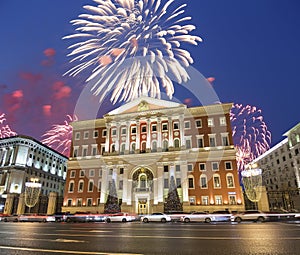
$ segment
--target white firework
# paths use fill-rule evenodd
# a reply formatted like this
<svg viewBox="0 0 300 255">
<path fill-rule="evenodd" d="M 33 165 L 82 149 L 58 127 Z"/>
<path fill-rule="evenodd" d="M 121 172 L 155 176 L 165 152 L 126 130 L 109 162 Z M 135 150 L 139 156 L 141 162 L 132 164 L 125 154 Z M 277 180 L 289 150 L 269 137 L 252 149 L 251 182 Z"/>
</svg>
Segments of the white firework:
<svg viewBox="0 0 300 255">
<path fill-rule="evenodd" d="M 165 88 L 167 94 L 171 99 L 174 92 L 173 80 L 180 84 L 188 80 L 189 76 L 185 68 L 192 64 L 193 60 L 189 52 L 181 48 L 182 43 L 196 44 L 202 41 L 200 37 L 188 34 L 197 27 L 188 23 L 191 17 L 184 16 L 186 3 L 174 9 L 171 4 L 176 0 L 169 0 L 164 4 L 159 0 L 93 0 L 98 6 L 87 5 L 83 7 L 91 14 L 81 14 L 77 19 L 70 21 L 76 28 L 77 33 L 64 37 L 64 39 L 77 39 L 76 43 L 70 46 L 71 52 L 68 56 L 72 57 L 71 62 L 81 62 L 66 72 L 71 76 L 75 76 L 85 70 L 90 70 L 88 75 L 87 82 L 92 82 L 92 90 L 95 95 L 101 95 L 100 101 L 113 89 L 111 100 L 115 103 L 119 100 L 129 101 L 142 95 L 147 95 L 160 98 L 160 85 Z"/>
<path fill-rule="evenodd" d="M 12 131 L 10 127 L 6 124 L 5 125 L 6 120 L 5 115 L 3 112 L 1 115 L 0 113 L 0 138 L 3 138 L 15 136 L 18 134 L 16 132 Z"/>
</svg>

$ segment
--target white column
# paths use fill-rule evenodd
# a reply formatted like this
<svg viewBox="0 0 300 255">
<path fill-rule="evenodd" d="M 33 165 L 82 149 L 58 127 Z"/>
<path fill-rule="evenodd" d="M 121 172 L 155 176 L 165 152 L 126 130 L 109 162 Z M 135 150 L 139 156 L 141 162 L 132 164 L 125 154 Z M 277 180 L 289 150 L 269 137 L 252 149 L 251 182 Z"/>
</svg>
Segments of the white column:
<svg viewBox="0 0 300 255">
<path fill-rule="evenodd" d="M 151 149 L 151 124 L 150 126 L 151 122 L 151 120 L 149 117 L 147 120 L 147 136 L 146 145 L 146 149 Z"/>
<path fill-rule="evenodd" d="M 136 122 L 136 150 L 140 150 L 140 122 L 138 119 Z"/>
<path fill-rule="evenodd" d="M 184 126 L 184 115 L 180 115 L 179 119 L 180 123 L 179 121 L 180 135 L 180 147 L 183 146 L 185 146 L 185 141 Z"/>
<path fill-rule="evenodd" d="M 128 189 L 127 191 L 128 187 L 128 169 L 124 167 L 123 180 L 123 185 L 122 200 L 123 203 L 127 203 L 128 201 L 128 194 L 127 196 Z"/>
<path fill-rule="evenodd" d="M 130 131 L 130 123 L 128 120 L 126 123 L 126 141 L 125 150 L 125 154 L 127 154 L 130 150 L 130 134 L 131 136 Z"/>
<path fill-rule="evenodd" d="M 110 134 L 110 130 L 111 126 L 110 123 L 107 123 L 106 126 L 106 131 L 107 129 L 106 135 L 105 150 L 106 154 L 107 153 L 111 150 L 109 150 Z"/>
<path fill-rule="evenodd" d="M 161 124 L 161 119 L 159 116 L 157 119 L 157 145 L 158 151 L 161 151 L 162 149 L 162 134 L 161 129 L 162 131 Z"/>
<path fill-rule="evenodd" d="M 153 186 L 154 200 L 154 204 L 157 205 L 158 203 L 158 180 L 159 179 L 155 178 L 153 180 Z"/>
<path fill-rule="evenodd" d="M 157 170 L 157 201 L 159 202 L 163 202 L 163 192 L 164 188 L 163 183 L 164 185 L 163 167 L 162 165 L 158 165 Z"/>
<path fill-rule="evenodd" d="M 132 179 L 128 179 L 127 194 L 127 205 L 132 205 Z"/>
<path fill-rule="evenodd" d="M 182 196 L 183 202 L 189 202 L 188 191 L 188 184 L 187 169 L 187 165 L 186 163 L 181 165 L 181 178 L 182 186 L 181 184 L 182 188 Z"/>
<path fill-rule="evenodd" d="M 108 192 L 108 173 L 109 169 L 105 168 L 103 168 L 102 171 L 102 175 L 101 190 L 100 199 L 100 203 L 104 204 L 106 201 L 106 197 L 108 196 L 106 196 Z"/>
<path fill-rule="evenodd" d="M 120 139 L 120 130 L 121 126 L 119 122 L 117 122 L 116 125 L 116 132 L 115 149 L 118 153 L 120 149 L 120 141 L 119 143 Z"/>
<path fill-rule="evenodd" d="M 169 147 L 173 147 L 173 131 L 172 118 L 170 117 L 168 118 L 168 122 L 169 138 Z"/>
</svg>

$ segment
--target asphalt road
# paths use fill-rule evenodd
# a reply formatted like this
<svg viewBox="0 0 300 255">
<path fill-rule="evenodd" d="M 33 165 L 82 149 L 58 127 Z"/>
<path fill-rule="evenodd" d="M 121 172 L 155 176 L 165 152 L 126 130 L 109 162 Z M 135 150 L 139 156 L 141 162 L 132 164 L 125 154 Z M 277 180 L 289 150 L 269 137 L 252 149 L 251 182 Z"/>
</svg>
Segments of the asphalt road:
<svg viewBox="0 0 300 255">
<path fill-rule="evenodd" d="M 128 223 L 22 223 L 8 223 L 0 222 L 0 254 L 11 255 L 36 255 L 79 254 L 93 255 L 112 254 L 174 254 L 233 255 L 279 255 L 284 254 L 295 255 L 300 254 L 300 223 L 248 223 L 234 224 L 228 223 L 209 224 L 199 223 L 190 224 L 178 223 L 152 223 L 146 224 L 138 222 Z"/>
</svg>

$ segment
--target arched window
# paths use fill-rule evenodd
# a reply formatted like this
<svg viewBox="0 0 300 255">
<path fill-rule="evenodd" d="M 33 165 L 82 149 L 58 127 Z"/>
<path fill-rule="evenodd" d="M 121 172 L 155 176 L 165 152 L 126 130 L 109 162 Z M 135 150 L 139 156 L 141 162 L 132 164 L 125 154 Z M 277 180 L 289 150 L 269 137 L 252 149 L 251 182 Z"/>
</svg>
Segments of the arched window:
<svg viewBox="0 0 300 255">
<path fill-rule="evenodd" d="M 152 144 L 152 152 L 157 152 L 157 141 L 153 141 Z"/>
<path fill-rule="evenodd" d="M 169 148 L 168 141 L 169 140 L 164 140 L 163 143 L 163 151 L 168 151 L 168 146 Z"/>
<path fill-rule="evenodd" d="M 235 187 L 234 178 L 233 174 L 232 173 L 228 173 L 226 176 L 227 183 L 227 187 L 230 188 L 234 188 Z"/>
<path fill-rule="evenodd" d="M 84 181 L 82 180 L 81 179 L 78 183 L 78 192 L 83 192 L 84 186 Z"/>
<path fill-rule="evenodd" d="M 175 148 L 179 148 L 180 146 L 180 141 L 177 137 L 175 140 L 174 138 L 174 146 Z"/>
<path fill-rule="evenodd" d="M 124 143 L 122 143 L 121 146 L 121 153 L 124 154 L 125 150 L 125 148 L 126 144 Z"/>
<path fill-rule="evenodd" d="M 207 176 L 205 174 L 201 174 L 200 177 L 200 185 L 201 189 L 207 189 L 208 187 L 207 180 Z"/>
<path fill-rule="evenodd" d="M 147 187 L 147 175 L 144 173 L 143 173 L 139 175 L 139 182 L 138 187 L 142 189 L 148 188 Z"/>
<path fill-rule="evenodd" d="M 134 141 L 131 145 L 131 153 L 134 153 L 136 148 L 136 144 Z"/>
<path fill-rule="evenodd" d="M 68 192 L 70 193 L 74 192 L 74 181 L 70 181 L 69 184 Z"/>
<path fill-rule="evenodd" d="M 146 151 L 146 143 L 144 140 L 141 144 L 141 153 L 145 153 Z"/>
<path fill-rule="evenodd" d="M 115 144 L 112 144 L 111 147 L 111 152 L 115 152 Z"/>
</svg>

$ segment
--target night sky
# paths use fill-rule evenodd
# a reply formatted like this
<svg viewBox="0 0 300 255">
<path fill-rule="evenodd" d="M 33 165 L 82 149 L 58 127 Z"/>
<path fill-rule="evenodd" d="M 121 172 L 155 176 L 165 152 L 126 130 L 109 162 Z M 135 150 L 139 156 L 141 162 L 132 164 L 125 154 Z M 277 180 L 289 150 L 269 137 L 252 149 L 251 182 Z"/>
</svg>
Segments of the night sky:
<svg viewBox="0 0 300 255">
<path fill-rule="evenodd" d="M 199 35 L 204 41 L 197 46 L 182 46 L 189 50 L 195 62 L 193 66 L 206 77 L 214 77 L 213 87 L 222 103 L 230 102 L 253 105 L 261 109 L 266 123 L 272 133 L 272 145 L 283 139 L 282 134 L 299 122 L 298 107 L 300 88 L 299 64 L 300 56 L 300 2 L 296 0 L 254 0 L 250 1 L 232 0 L 175 0 L 176 6 L 187 2 L 186 14 L 192 16 L 192 23 L 198 28 L 192 33 Z M 77 99 L 84 85 L 85 77 L 62 77 L 71 66 L 67 57 L 70 41 L 61 38 L 73 33 L 75 28 L 68 22 L 86 11 L 81 6 L 95 3 L 91 0 L 32 0 L 28 1 L 16 0 L 0 0 L 0 9 L 1 36 L 0 45 L 0 113 L 5 113 L 9 126 L 18 133 L 29 135 L 37 139 L 54 124 L 62 124 L 68 114 L 72 114 Z M 184 100 L 190 95 L 174 95 Z M 112 109 L 112 105 L 104 105 L 105 110 Z M 193 106 L 193 100 L 188 103 Z"/>
</svg>

